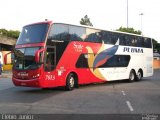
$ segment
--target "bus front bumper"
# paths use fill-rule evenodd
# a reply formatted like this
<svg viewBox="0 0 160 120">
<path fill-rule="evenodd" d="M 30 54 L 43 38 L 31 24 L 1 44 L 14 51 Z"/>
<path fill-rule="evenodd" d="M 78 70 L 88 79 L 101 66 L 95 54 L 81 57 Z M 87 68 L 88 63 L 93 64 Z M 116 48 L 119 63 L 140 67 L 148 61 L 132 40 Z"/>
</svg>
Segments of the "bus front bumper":
<svg viewBox="0 0 160 120">
<path fill-rule="evenodd" d="M 40 81 L 40 79 L 39 78 L 27 80 L 21 80 L 13 77 L 12 80 L 15 86 L 19 86 L 30 87 L 37 87 L 41 88 L 44 86 L 41 86 Z"/>
</svg>

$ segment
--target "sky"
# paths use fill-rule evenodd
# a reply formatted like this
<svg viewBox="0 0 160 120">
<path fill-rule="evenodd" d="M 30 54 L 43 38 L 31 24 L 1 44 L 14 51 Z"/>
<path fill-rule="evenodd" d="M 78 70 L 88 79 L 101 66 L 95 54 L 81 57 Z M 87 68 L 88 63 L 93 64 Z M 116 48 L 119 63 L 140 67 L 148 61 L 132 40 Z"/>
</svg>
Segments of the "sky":
<svg viewBox="0 0 160 120">
<path fill-rule="evenodd" d="M 21 31 L 22 27 L 25 25 L 32 23 L 43 21 L 46 19 L 51 20 L 54 22 L 58 22 L 69 23 L 79 25 L 81 18 L 87 14 L 94 27 L 109 30 L 115 30 L 122 26 L 123 27 L 127 27 L 127 0 L 0 0 L 0 29 L 4 28 L 8 30 L 17 30 Z M 158 41 L 160 44 L 160 0 L 128 0 L 128 26 L 133 28 L 137 30 L 142 30 L 144 36 L 151 37 Z M 142 13 L 145 15 L 138 15 Z"/>
</svg>

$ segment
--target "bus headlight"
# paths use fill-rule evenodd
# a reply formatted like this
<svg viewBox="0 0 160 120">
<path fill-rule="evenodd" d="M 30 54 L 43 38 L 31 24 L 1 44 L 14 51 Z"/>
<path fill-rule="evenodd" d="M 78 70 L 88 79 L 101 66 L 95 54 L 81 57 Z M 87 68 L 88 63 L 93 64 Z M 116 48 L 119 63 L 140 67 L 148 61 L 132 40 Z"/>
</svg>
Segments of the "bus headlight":
<svg viewBox="0 0 160 120">
<path fill-rule="evenodd" d="M 37 78 L 41 75 L 40 74 L 36 74 L 38 75 L 33 76 L 33 78 Z"/>
</svg>

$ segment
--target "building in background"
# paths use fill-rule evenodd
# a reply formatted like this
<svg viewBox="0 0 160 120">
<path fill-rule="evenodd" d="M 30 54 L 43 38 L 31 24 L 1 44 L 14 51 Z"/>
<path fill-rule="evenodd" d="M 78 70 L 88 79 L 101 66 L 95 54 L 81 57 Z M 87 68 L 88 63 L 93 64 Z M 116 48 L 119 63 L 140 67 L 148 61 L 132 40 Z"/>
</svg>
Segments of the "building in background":
<svg viewBox="0 0 160 120">
<path fill-rule="evenodd" d="M 16 40 L 18 39 L 11 38 L 4 36 L 0 35 L 0 51 L 11 51 L 16 43 Z"/>
<path fill-rule="evenodd" d="M 13 50 L 14 46 L 16 43 L 16 39 L 7 37 L 5 36 L 0 35 L 0 60 L 3 65 L 3 70 L 11 70 L 12 68 L 12 64 L 6 65 L 4 65 L 4 55 L 8 53 Z M 6 59 L 10 59 L 9 61 L 11 61 L 11 56 L 11 55 Z"/>
</svg>

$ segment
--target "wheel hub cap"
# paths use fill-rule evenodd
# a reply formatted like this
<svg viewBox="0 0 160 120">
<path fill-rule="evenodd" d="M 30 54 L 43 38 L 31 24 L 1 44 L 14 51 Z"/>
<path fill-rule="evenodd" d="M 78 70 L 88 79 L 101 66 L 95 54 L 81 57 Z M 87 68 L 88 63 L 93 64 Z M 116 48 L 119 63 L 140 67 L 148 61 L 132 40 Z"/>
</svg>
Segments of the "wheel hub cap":
<svg viewBox="0 0 160 120">
<path fill-rule="evenodd" d="M 70 86 L 73 87 L 74 87 L 74 78 L 72 76 L 70 79 Z"/>
</svg>

